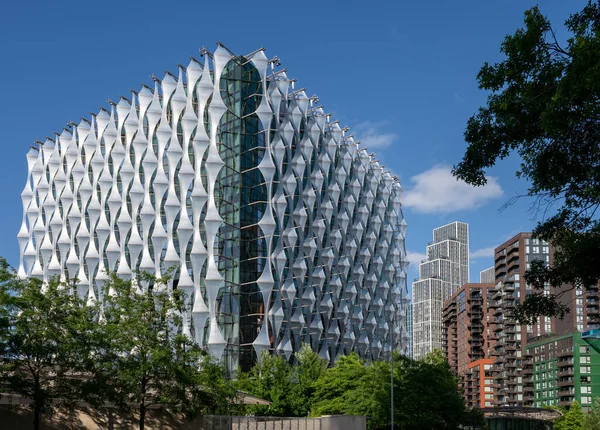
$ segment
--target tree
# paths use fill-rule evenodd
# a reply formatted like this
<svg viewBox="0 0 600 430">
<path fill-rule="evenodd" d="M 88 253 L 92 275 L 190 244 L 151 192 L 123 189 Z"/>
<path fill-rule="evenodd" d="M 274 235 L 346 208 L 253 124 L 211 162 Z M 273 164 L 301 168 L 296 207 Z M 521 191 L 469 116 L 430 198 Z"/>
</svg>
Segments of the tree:
<svg viewBox="0 0 600 430">
<path fill-rule="evenodd" d="M 380 361 L 375 361 L 366 367 L 365 373 L 359 380 L 356 389 L 349 392 L 346 397 L 347 410 L 344 413 L 352 415 L 363 415 L 369 417 L 368 426 L 373 429 L 385 429 L 389 427 L 391 419 L 391 411 L 390 407 L 391 399 L 390 375 L 391 369 L 388 362 Z"/>
<path fill-rule="evenodd" d="M 459 425 L 471 425 L 476 426 L 484 424 L 480 414 L 468 411 L 458 389 L 458 380 L 452 371 L 441 351 L 436 350 L 426 356 L 421 360 L 416 361 L 409 358 L 400 356 L 396 359 L 395 390 L 395 419 L 400 429 L 452 429 L 459 428 Z"/>
<path fill-rule="evenodd" d="M 483 417 L 476 412 L 468 411 L 458 389 L 458 381 L 441 352 L 437 351 L 418 361 L 396 354 L 394 370 L 394 417 L 395 427 L 399 429 L 455 429 L 462 425 L 470 425 L 477 427 L 483 425 Z M 317 383 L 315 392 L 316 402 L 311 412 L 313 416 L 336 414 L 363 415 L 369 417 L 368 426 L 371 430 L 389 428 L 391 395 L 389 362 L 376 361 L 365 365 L 355 354 L 345 357 L 341 357 L 334 367 L 327 369 Z"/>
<path fill-rule="evenodd" d="M 596 397 L 594 401 L 593 405 L 588 411 L 584 418 L 584 429 L 589 430 L 600 430 L 600 398 Z"/>
<path fill-rule="evenodd" d="M 296 363 L 292 371 L 292 384 L 291 402 L 292 414 L 295 416 L 308 416 L 315 401 L 314 391 L 316 383 L 327 368 L 327 362 L 318 355 L 308 344 L 304 344 L 299 352 L 295 352 Z"/>
<path fill-rule="evenodd" d="M 61 283 L 56 277 L 46 285 L 37 279 L 19 279 L 4 259 L 0 257 L 0 386 L 3 392 L 15 394 L 31 399 L 34 413 L 34 429 L 40 429 L 41 414 L 58 405 L 72 407 L 79 401 L 86 399 L 86 393 L 92 391 L 87 386 L 90 382 L 80 376 L 85 372 L 85 364 L 89 362 L 90 350 L 89 335 L 95 326 L 96 310 L 95 306 L 88 306 L 73 293 L 67 283 Z"/>
<path fill-rule="evenodd" d="M 293 415 L 291 406 L 292 376 L 291 366 L 284 357 L 276 355 L 271 355 L 269 352 L 265 351 L 257 362 L 248 373 L 241 372 L 238 377 L 237 387 L 242 391 L 270 402 L 270 405 L 251 405 L 247 407 L 247 412 L 253 415 L 285 416 L 289 416 Z"/>
<path fill-rule="evenodd" d="M 501 46 L 505 59 L 497 64 L 484 64 L 477 77 L 480 88 L 490 92 L 486 103 L 468 122 L 465 133 L 468 146 L 462 161 L 452 169 L 456 177 L 474 185 L 486 184 L 485 170 L 513 152 L 518 153 L 522 160 L 517 176 L 531 182 L 527 194 L 536 198 L 534 208 L 550 214 L 555 206 L 557 211 L 537 224 L 534 235 L 555 245 L 552 268 L 542 263 L 534 264 L 526 274 L 526 280 L 539 293 L 528 296 L 519 307 L 516 314 L 522 323 L 532 323 L 541 315 L 562 317 L 569 310 L 559 301 L 560 291 L 545 297 L 542 289 L 547 285 L 558 287 L 567 284 L 575 288 L 589 287 L 597 284 L 600 278 L 600 222 L 597 212 L 600 200 L 600 3 L 590 0 L 583 10 L 572 15 L 565 24 L 571 36 L 563 45 L 559 42 L 548 19 L 535 7 L 525 12 L 525 27 L 506 37 Z"/>
<path fill-rule="evenodd" d="M 315 385 L 315 402 L 310 415 L 317 416 L 339 414 L 368 416 L 368 429 L 380 429 L 388 427 L 390 422 L 390 363 L 379 361 L 367 364 L 362 361 L 355 353 L 341 357 L 334 367 L 327 369 Z"/>
<path fill-rule="evenodd" d="M 113 273 L 104 287 L 106 291 L 101 323 L 96 336 L 96 361 L 91 373 L 99 380 L 98 386 L 104 386 L 106 398 L 125 409 L 135 404 L 139 412 L 139 428 L 144 429 L 146 410 L 153 405 L 190 415 L 220 408 L 218 403 L 227 399 L 227 388 L 223 381 L 223 371 L 203 353 L 197 344 L 181 332 L 182 320 L 181 314 L 184 304 L 181 290 L 166 291 L 165 285 L 166 279 L 151 279 L 151 287 L 143 293 L 128 280 L 123 280 Z"/>
<path fill-rule="evenodd" d="M 232 382 L 228 371 L 223 364 L 210 356 L 202 356 L 201 363 L 197 373 L 198 385 L 195 390 L 195 411 L 204 415 L 208 414 L 217 415 L 229 415 L 231 412 L 231 407 L 238 394 Z"/>
<path fill-rule="evenodd" d="M 333 367 L 327 369 L 319 379 L 315 385 L 315 396 L 316 400 L 311 411 L 312 416 L 343 414 L 349 414 L 350 409 L 348 400 L 348 396 L 360 386 L 360 381 L 366 374 L 366 367 L 360 358 L 354 353 L 347 356 L 342 356 Z"/>
<path fill-rule="evenodd" d="M 574 401 L 570 406 L 568 411 L 562 416 L 558 418 L 554 421 L 554 430 L 579 430 L 584 428 L 584 415 L 581 407 L 577 401 Z"/>
</svg>

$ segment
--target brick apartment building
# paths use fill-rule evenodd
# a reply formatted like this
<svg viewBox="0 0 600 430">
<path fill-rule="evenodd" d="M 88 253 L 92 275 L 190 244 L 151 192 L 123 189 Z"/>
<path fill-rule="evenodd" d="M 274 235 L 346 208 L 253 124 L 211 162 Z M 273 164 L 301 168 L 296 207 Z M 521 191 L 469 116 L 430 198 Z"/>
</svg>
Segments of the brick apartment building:
<svg viewBox="0 0 600 430">
<path fill-rule="evenodd" d="M 486 332 L 487 308 L 487 291 L 495 286 L 491 284 L 473 284 L 469 283 L 464 285 L 446 301 L 443 311 L 443 349 L 451 367 L 456 374 L 463 378 L 468 365 L 472 362 L 487 357 L 486 351 L 490 347 Z"/>
<path fill-rule="evenodd" d="M 532 287 L 526 284 L 524 275 L 533 260 L 542 260 L 551 265 L 553 250 L 548 243 L 532 237 L 531 233 L 519 233 L 495 249 L 494 260 L 494 284 L 466 284 L 445 302 L 443 316 L 443 348 L 451 366 L 460 378 L 466 401 L 470 406 L 532 406 L 541 404 L 543 398 L 551 398 L 542 392 L 542 386 L 533 374 L 534 370 L 541 372 L 535 361 L 541 359 L 535 349 L 527 348 L 529 343 L 542 341 L 579 332 L 594 326 L 589 317 L 598 313 L 598 291 L 596 287 L 584 291 L 563 287 L 567 290 L 560 299 L 571 311 L 562 319 L 541 317 L 534 325 L 519 325 L 511 315 L 516 305 L 533 292 Z M 491 269 L 486 270 L 482 279 L 491 280 Z M 549 294 L 551 286 L 545 289 Z"/>
</svg>

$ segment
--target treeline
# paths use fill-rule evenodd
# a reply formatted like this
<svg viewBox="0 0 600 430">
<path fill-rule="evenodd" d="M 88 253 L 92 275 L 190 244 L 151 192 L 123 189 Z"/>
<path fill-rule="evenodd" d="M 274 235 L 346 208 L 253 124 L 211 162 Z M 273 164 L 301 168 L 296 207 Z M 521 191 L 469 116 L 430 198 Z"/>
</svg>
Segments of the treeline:
<svg viewBox="0 0 600 430">
<path fill-rule="evenodd" d="M 549 408 L 559 410 L 562 414 L 561 416 L 554 420 L 553 427 L 554 430 L 570 430 L 574 429 L 589 430 L 600 430 L 600 397 L 596 397 L 591 407 L 585 413 L 582 409 L 581 405 L 576 401 L 571 404 L 568 409 L 561 407 L 550 406 Z"/>
<path fill-rule="evenodd" d="M 391 427 L 391 366 L 389 362 L 377 361 L 372 363 L 363 361 L 355 354 L 342 357 L 331 367 L 306 345 L 294 357 L 295 365 L 291 366 L 283 357 L 265 354 L 250 372 L 238 374 L 237 384 L 240 389 L 271 402 L 270 406 L 256 405 L 246 406 L 246 413 L 254 415 L 287 416 L 316 416 L 338 414 L 367 416 L 369 429 L 382 429 Z M 393 376 L 394 392 L 394 428 L 399 429 L 455 429 L 461 426 L 479 428 L 483 426 L 483 415 L 477 410 L 468 411 L 458 389 L 458 381 L 440 351 L 429 354 L 424 360 L 415 360 L 399 355 L 395 355 Z"/>
<path fill-rule="evenodd" d="M 62 282 L 53 278 L 47 285 L 34 278 L 20 279 L 4 259 L 0 258 L 0 393 L 30 399 L 34 417 L 33 427 L 38 430 L 43 415 L 57 408 L 73 409 L 83 403 L 97 409 L 108 404 L 122 411 L 136 410 L 139 415 L 139 428 L 144 429 L 147 408 L 156 407 L 192 418 L 199 414 L 236 414 L 304 417 L 337 414 L 366 415 L 370 429 L 389 428 L 391 412 L 391 371 L 389 362 L 365 363 L 355 355 L 342 357 L 332 368 L 306 345 L 293 357 L 293 367 L 282 357 L 265 354 L 249 372 L 238 372 L 233 380 L 222 364 L 214 360 L 193 341 L 187 324 L 181 317 L 187 301 L 180 290 L 169 291 L 166 278 L 160 280 L 144 274 L 138 284 L 110 274 L 101 291 L 94 291 L 93 299 L 79 297 L 76 282 Z M 395 429 L 448 429 L 482 422 L 478 412 L 467 411 L 458 390 L 457 381 L 441 353 L 435 353 L 418 362 L 396 355 L 393 372 Z M 239 404 L 242 392 L 270 401 L 269 406 Z"/>
<path fill-rule="evenodd" d="M 96 408 L 108 404 L 124 411 L 135 409 L 139 412 L 139 428 L 143 430 L 147 408 L 159 406 L 170 412 L 194 416 L 198 414 L 229 414 L 237 393 L 223 366 L 212 359 L 188 336 L 183 333 L 182 309 L 185 305 L 181 290 L 168 291 L 165 279 L 144 278 L 142 284 L 152 283 L 152 288 L 144 291 L 140 287 L 111 274 L 102 291 L 94 293 L 102 296 L 102 300 L 85 300 L 78 297 L 76 283 L 61 282 L 55 278 L 45 285 L 38 279 L 19 279 L 4 259 L 0 259 L 0 393 L 31 399 L 34 416 L 34 428 L 39 429 L 42 415 L 56 408 L 71 409 L 84 403 Z"/>
</svg>

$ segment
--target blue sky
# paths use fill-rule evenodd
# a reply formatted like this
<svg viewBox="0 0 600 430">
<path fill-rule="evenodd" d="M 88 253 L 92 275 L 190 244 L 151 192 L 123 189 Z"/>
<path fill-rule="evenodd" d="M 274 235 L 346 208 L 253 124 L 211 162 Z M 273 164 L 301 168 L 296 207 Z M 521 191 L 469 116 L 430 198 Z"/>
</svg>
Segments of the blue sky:
<svg viewBox="0 0 600 430">
<path fill-rule="evenodd" d="M 176 72 L 177 63 L 186 64 L 202 45 L 213 51 L 218 40 L 240 55 L 265 46 L 268 57 L 279 56 L 290 77 L 295 77 L 308 95 L 317 94 L 328 113 L 345 125 L 401 179 L 405 191 L 405 217 L 408 224 L 407 251 L 414 262 L 421 257 L 435 227 L 456 220 L 470 223 L 471 281 L 478 281 L 478 272 L 492 264 L 492 248 L 518 232 L 530 230 L 535 224 L 525 199 L 500 212 L 500 208 L 511 197 L 525 192 L 527 184 L 514 178 L 519 161 L 515 156 L 501 163 L 489 172 L 495 178 L 487 188 L 473 189 L 450 178 L 448 169 L 461 158 L 465 145 L 462 134 L 467 120 L 485 100 L 486 94 L 477 88 L 476 75 L 484 61 L 499 61 L 501 40 L 522 25 L 523 12 L 536 2 L 523 0 L 399 1 L 207 2 L 106 1 L 98 2 L 37 2 L 25 1 L 4 3 L 0 17 L 0 80 L 3 84 L 0 111 L 2 156 L 0 160 L 0 254 L 18 266 L 18 246 L 16 238 L 22 215 L 20 196 L 26 177 L 26 153 L 33 140 L 43 138 L 103 106 L 145 83 L 151 83 L 150 74 L 163 75 L 165 69 Z M 585 0 L 547 0 L 539 4 L 558 29 L 566 18 L 585 4 Z M 416 264 L 411 264 L 410 278 L 417 276 Z"/>
</svg>

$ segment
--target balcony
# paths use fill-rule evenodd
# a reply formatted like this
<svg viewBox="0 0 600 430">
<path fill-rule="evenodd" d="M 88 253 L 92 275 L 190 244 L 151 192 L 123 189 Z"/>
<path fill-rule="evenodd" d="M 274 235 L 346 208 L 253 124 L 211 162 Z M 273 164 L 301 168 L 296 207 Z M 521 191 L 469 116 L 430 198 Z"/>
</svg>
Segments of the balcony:
<svg viewBox="0 0 600 430">
<path fill-rule="evenodd" d="M 568 377 L 570 378 L 559 379 L 557 383 L 557 386 L 560 387 L 573 387 L 574 385 L 574 378 Z"/>
<path fill-rule="evenodd" d="M 505 301 L 502 306 L 503 309 L 505 310 L 514 309 L 515 307 L 515 305 L 513 301 L 511 300 L 507 301 Z"/>
<path fill-rule="evenodd" d="M 562 358 L 557 360 L 557 367 L 559 368 L 573 366 L 573 359 L 568 357 L 564 357 Z"/>
<path fill-rule="evenodd" d="M 558 371 L 557 374 L 559 377 L 564 376 L 574 376 L 574 371 L 573 367 L 566 367 L 568 368 L 564 368 Z"/>
<path fill-rule="evenodd" d="M 571 357 L 573 356 L 573 348 L 569 348 L 561 351 L 556 354 L 556 358 Z"/>
<path fill-rule="evenodd" d="M 518 253 L 513 253 L 514 249 L 510 251 L 509 250 L 509 255 L 507 259 L 507 265 L 509 265 L 514 262 L 517 261 L 518 261 L 519 257 Z"/>
</svg>

